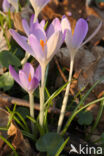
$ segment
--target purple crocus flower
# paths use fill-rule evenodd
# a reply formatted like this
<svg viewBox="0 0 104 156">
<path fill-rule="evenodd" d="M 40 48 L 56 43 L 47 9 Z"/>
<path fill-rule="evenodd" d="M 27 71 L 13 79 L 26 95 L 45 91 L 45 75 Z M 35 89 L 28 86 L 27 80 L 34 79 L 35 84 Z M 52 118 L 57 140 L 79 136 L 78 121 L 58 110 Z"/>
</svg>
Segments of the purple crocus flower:
<svg viewBox="0 0 104 156">
<path fill-rule="evenodd" d="M 70 54 L 73 58 L 76 54 L 76 53 L 80 47 L 81 47 L 91 40 L 97 33 L 100 29 L 102 25 L 102 22 L 101 22 L 92 35 L 88 37 L 84 42 L 84 40 L 87 34 L 88 30 L 88 25 L 87 21 L 82 18 L 79 19 L 76 24 L 75 29 L 73 35 L 72 32 L 71 27 L 69 22 L 67 18 L 64 16 L 63 22 L 64 26 L 64 28 L 66 31 L 66 36 L 65 41 L 68 48 L 70 52 Z"/>
<path fill-rule="evenodd" d="M 50 0 L 30 0 L 32 6 L 33 6 L 35 13 L 35 18 L 34 20 L 35 22 L 37 18 L 42 9 L 45 7 Z"/>
<path fill-rule="evenodd" d="M 12 76 L 17 83 L 29 93 L 29 92 L 33 92 L 39 85 L 39 83 L 41 79 L 41 68 L 42 67 L 38 66 L 35 72 L 33 67 L 30 63 L 26 63 L 21 71 L 20 69 L 19 71 L 19 75 L 15 70 L 10 64 L 9 69 L 9 70 Z"/>
<path fill-rule="evenodd" d="M 46 33 L 42 25 L 38 23 L 34 23 L 34 31 L 27 37 L 29 38 L 25 38 L 16 32 L 12 29 L 11 28 L 10 32 L 13 37 L 22 48 L 29 53 L 34 57 L 37 59 L 40 64 L 40 65 L 44 65 L 46 66 L 50 61 L 56 53 L 61 46 L 64 40 L 65 36 L 65 31 L 63 29 L 63 18 L 60 24 L 60 20 L 57 18 L 53 20 Z M 28 32 L 27 34 L 29 34 Z"/>
<path fill-rule="evenodd" d="M 3 0 L 2 7 L 4 12 L 8 12 L 10 10 L 12 12 L 16 11 L 15 10 L 15 8 L 7 1 L 9 0 Z"/>
</svg>

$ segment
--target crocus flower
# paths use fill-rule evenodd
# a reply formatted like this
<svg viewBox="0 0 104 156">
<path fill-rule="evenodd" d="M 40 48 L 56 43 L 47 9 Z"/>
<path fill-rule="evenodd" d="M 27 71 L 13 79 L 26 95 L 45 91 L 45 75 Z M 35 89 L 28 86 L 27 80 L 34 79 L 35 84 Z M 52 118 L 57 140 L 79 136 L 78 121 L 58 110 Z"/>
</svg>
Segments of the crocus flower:
<svg viewBox="0 0 104 156">
<path fill-rule="evenodd" d="M 50 0 L 30 0 L 31 4 L 34 9 L 35 13 L 35 17 L 34 21 L 36 21 L 37 18 L 42 9 L 45 7 Z"/>
<path fill-rule="evenodd" d="M 10 64 L 9 69 L 9 70 L 12 76 L 17 83 L 29 93 L 29 92 L 33 92 L 39 85 L 39 84 L 41 77 L 41 68 L 39 65 L 38 67 L 35 72 L 33 67 L 30 63 L 26 63 L 21 71 L 20 69 L 19 71 L 19 75 L 15 70 Z"/>
<path fill-rule="evenodd" d="M 60 22 L 58 18 L 57 18 L 53 20 L 46 33 L 42 25 L 38 23 L 34 23 L 34 32 L 27 37 L 29 38 L 25 38 L 16 32 L 12 29 L 11 28 L 10 32 L 13 37 L 22 48 L 29 53 L 34 57 L 37 59 L 40 64 L 40 65 L 44 65 L 46 66 L 57 52 L 58 50 L 61 46 L 64 40 L 65 34 L 65 30 L 64 32 L 62 28 L 63 26 L 63 18 L 60 24 Z"/>
<path fill-rule="evenodd" d="M 88 30 L 88 25 L 86 21 L 82 18 L 80 18 L 77 22 L 75 27 L 74 34 L 72 34 L 72 32 L 69 21 L 68 20 L 65 16 L 63 19 L 63 21 L 64 29 L 66 30 L 66 34 L 65 41 L 67 46 L 69 50 L 70 56 L 70 68 L 68 81 L 71 82 L 72 78 L 73 68 L 74 62 L 74 58 L 79 48 L 81 47 L 89 41 L 94 37 L 101 27 L 102 23 L 99 24 L 99 25 L 95 31 L 88 39 L 83 42 L 83 41 L 85 38 L 87 34 Z M 68 100 L 68 98 L 70 87 L 70 83 L 68 83 L 63 100 L 61 110 L 59 119 L 58 124 L 57 132 L 60 132 L 62 125 L 65 113 Z"/>
<path fill-rule="evenodd" d="M 2 6 L 4 12 L 8 12 L 10 10 L 12 12 L 16 11 L 17 13 L 19 8 L 18 4 L 18 0 L 4 0 Z"/>
<path fill-rule="evenodd" d="M 30 23 L 28 24 L 27 20 L 25 19 L 22 20 L 22 25 L 25 32 L 28 37 L 30 34 L 34 34 L 35 27 L 34 29 L 35 25 L 34 20 L 35 15 L 32 15 L 30 19 Z M 40 24 L 44 29 L 45 24 L 45 20 L 42 20 L 40 23 Z M 37 23 L 39 23 L 37 18 L 36 24 Z"/>
<path fill-rule="evenodd" d="M 90 34 L 92 35 L 90 36 L 84 41 L 85 38 L 87 34 L 88 30 L 88 25 L 87 21 L 82 18 L 80 18 L 77 22 L 75 27 L 74 34 L 72 34 L 72 32 L 70 24 L 67 18 L 65 16 L 64 18 L 64 22 L 63 22 L 65 26 L 65 31 L 67 28 L 65 41 L 68 48 L 70 52 L 71 57 L 73 57 L 77 54 L 76 53 L 78 50 L 80 48 L 92 39 L 97 33 L 100 29 L 102 25 L 102 22 L 100 23 L 94 32 L 95 33 Z"/>
</svg>

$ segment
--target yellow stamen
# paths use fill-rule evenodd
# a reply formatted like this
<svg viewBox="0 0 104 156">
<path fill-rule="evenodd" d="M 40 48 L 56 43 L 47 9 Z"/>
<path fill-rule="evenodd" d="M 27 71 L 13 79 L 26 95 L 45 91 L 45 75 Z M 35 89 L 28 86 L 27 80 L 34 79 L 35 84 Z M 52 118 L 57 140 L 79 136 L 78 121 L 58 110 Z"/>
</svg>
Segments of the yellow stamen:
<svg viewBox="0 0 104 156">
<path fill-rule="evenodd" d="M 31 77 L 31 73 L 29 73 L 28 81 L 31 82 L 32 78 Z"/>
<path fill-rule="evenodd" d="M 43 40 L 40 40 L 40 44 L 42 48 L 43 52 L 46 44 Z"/>
</svg>

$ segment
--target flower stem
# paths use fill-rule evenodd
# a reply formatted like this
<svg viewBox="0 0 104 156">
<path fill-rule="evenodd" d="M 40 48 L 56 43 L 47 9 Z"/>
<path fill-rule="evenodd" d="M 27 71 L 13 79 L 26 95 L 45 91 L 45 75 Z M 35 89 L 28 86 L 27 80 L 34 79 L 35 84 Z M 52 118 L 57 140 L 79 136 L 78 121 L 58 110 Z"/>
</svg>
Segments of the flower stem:
<svg viewBox="0 0 104 156">
<path fill-rule="evenodd" d="M 67 84 L 66 90 L 63 101 L 60 114 L 58 124 L 57 132 L 59 133 L 61 129 L 64 118 L 65 113 L 68 100 L 69 93 L 72 76 L 73 69 L 74 59 L 75 58 L 71 58 L 70 66 L 69 77 L 68 82 L 69 80 L 68 86 Z"/>
<path fill-rule="evenodd" d="M 29 95 L 30 108 L 30 115 L 33 119 L 34 117 L 34 96 L 32 92 L 30 92 Z M 32 132 L 34 132 L 34 123 L 31 121 Z"/>
<path fill-rule="evenodd" d="M 40 89 L 40 114 L 39 118 L 40 126 L 43 127 L 44 119 L 44 95 L 45 81 L 45 74 L 46 66 L 41 66 L 42 74 L 41 84 Z"/>
<path fill-rule="evenodd" d="M 22 65 L 24 65 L 27 61 L 29 59 L 30 55 L 27 51 L 25 54 L 25 57 L 22 59 L 21 64 Z"/>
</svg>

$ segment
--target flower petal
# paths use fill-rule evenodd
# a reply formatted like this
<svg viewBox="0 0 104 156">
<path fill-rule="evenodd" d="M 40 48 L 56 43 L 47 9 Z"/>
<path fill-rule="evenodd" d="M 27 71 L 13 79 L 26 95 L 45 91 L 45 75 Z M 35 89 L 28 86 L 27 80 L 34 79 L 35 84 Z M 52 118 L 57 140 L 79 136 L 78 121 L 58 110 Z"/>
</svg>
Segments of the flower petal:
<svg viewBox="0 0 104 156">
<path fill-rule="evenodd" d="M 61 31 L 61 24 L 59 19 L 57 18 L 55 18 L 50 25 L 47 31 L 47 38 L 49 38 L 54 32 Z"/>
<path fill-rule="evenodd" d="M 39 82 L 41 79 L 41 66 L 39 65 L 36 69 L 35 73 L 35 77 Z"/>
<path fill-rule="evenodd" d="M 45 20 L 42 20 L 40 23 L 40 24 L 44 30 L 45 24 Z"/>
<path fill-rule="evenodd" d="M 81 44 L 85 38 L 88 31 L 88 23 L 86 22 L 87 21 L 81 18 L 77 21 L 76 26 L 74 32 L 72 43 L 73 48 L 77 48 L 76 49 L 80 47 Z"/>
<path fill-rule="evenodd" d="M 36 11 L 36 10 L 38 7 L 41 12 L 41 9 L 51 0 L 30 0 L 31 3 L 35 11 Z"/>
<path fill-rule="evenodd" d="M 39 62 L 40 64 L 45 58 L 45 56 L 41 46 L 40 43 L 35 36 L 31 34 L 29 37 L 29 42 L 34 52 L 35 53 L 31 55 L 34 56 Z"/>
<path fill-rule="evenodd" d="M 9 71 L 12 76 L 16 82 L 20 85 L 21 85 L 21 83 L 19 77 L 19 76 L 15 70 L 10 64 L 9 67 Z"/>
<path fill-rule="evenodd" d="M 38 23 L 34 23 L 31 30 L 30 34 L 34 34 L 37 38 L 39 41 L 40 43 L 40 40 L 44 40 L 45 43 L 47 39 L 46 36 L 46 34 L 43 27 Z"/>
<path fill-rule="evenodd" d="M 8 1 L 15 9 L 17 13 L 19 9 L 18 0 L 8 0 Z"/>
<path fill-rule="evenodd" d="M 47 59 L 49 60 L 53 59 L 52 58 L 60 47 L 62 43 L 62 40 L 63 36 L 61 31 L 57 31 L 59 32 L 54 33 L 49 39 L 47 43 Z"/>
<path fill-rule="evenodd" d="M 8 12 L 9 8 L 10 10 L 10 5 L 7 0 L 3 0 L 2 7 L 4 12 Z"/>
<path fill-rule="evenodd" d="M 69 50 L 73 49 L 72 48 L 72 32 L 70 30 L 66 30 L 65 42 Z"/>
<path fill-rule="evenodd" d="M 34 77 L 30 83 L 28 89 L 30 91 L 34 91 L 39 85 L 39 81 Z"/>
<path fill-rule="evenodd" d="M 70 23 L 67 17 L 65 16 L 63 16 L 61 22 L 62 31 L 64 34 L 64 31 L 69 30 L 71 33 L 71 28 Z"/>
<path fill-rule="evenodd" d="M 10 32 L 12 36 L 16 41 L 24 50 L 28 52 L 29 52 L 32 56 L 33 52 L 31 48 L 28 44 L 26 40 L 27 39 L 23 37 L 25 36 L 22 36 L 16 32 L 12 29 L 10 29 Z"/>
<path fill-rule="evenodd" d="M 31 80 L 34 76 L 34 70 L 33 66 L 29 63 L 26 63 L 23 68 L 23 70 L 27 77 L 29 77 L 29 74 L 31 74 Z"/>
<path fill-rule="evenodd" d="M 97 34 L 100 29 L 102 25 L 102 20 L 96 29 L 85 41 L 85 43 L 84 41 L 81 45 L 81 47 L 87 43 Z"/>
<path fill-rule="evenodd" d="M 26 75 L 23 70 L 20 70 L 19 73 L 19 78 L 23 88 L 27 91 L 28 91 L 29 85 L 28 77 Z"/>
<path fill-rule="evenodd" d="M 30 31 L 29 25 L 25 19 L 22 20 L 22 25 L 27 36 L 29 35 L 29 31 Z"/>
</svg>

